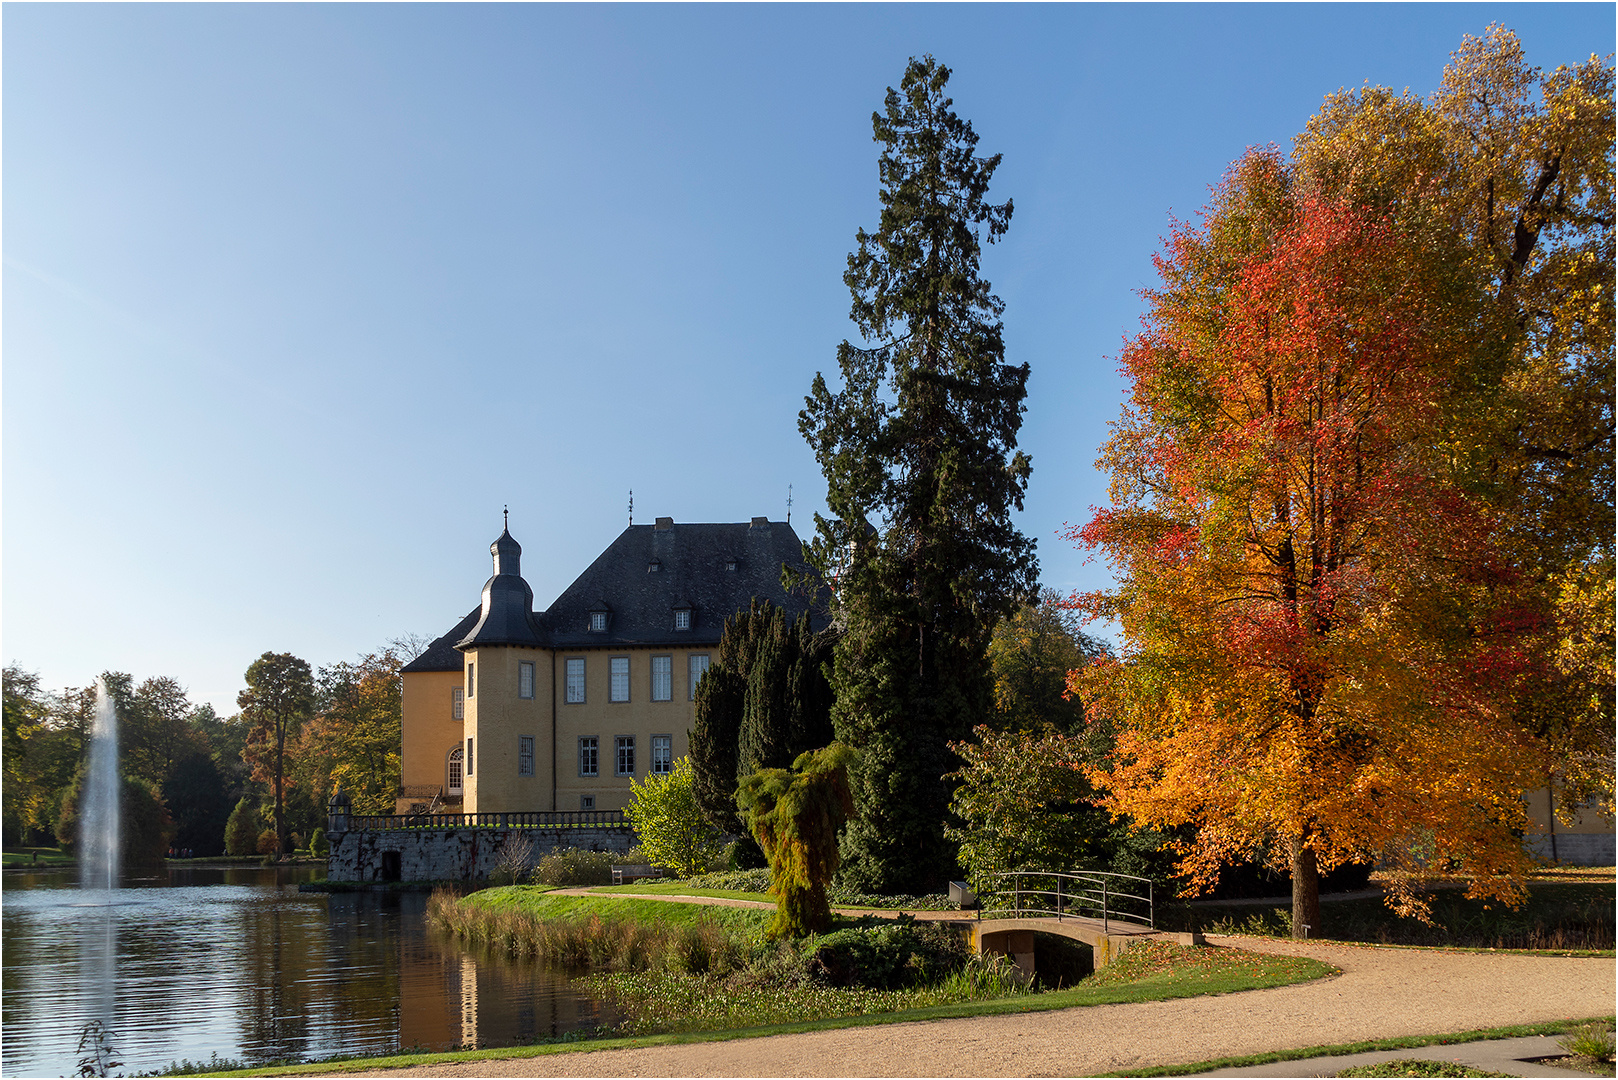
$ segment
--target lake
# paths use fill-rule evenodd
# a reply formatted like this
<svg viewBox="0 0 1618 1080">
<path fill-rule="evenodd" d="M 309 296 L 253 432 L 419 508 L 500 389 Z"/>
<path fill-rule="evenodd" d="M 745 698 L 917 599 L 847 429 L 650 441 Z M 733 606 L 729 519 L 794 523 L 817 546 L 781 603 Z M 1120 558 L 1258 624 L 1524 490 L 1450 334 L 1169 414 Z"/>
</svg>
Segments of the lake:
<svg viewBox="0 0 1618 1080">
<path fill-rule="evenodd" d="M 78 1075 L 80 1034 L 93 1019 L 107 1024 L 125 1075 L 217 1055 L 255 1064 L 397 1050 L 515 1045 L 617 1022 L 610 1007 L 579 991 L 563 973 L 462 947 L 425 927 L 425 893 L 300 894 L 298 884 L 325 876 L 322 867 L 271 868 L 197 865 L 126 873 L 122 888 L 110 893 L 80 893 L 75 869 L 5 870 L 0 878 L 0 1029 L 0 1071 L 7 1075 Z"/>
</svg>

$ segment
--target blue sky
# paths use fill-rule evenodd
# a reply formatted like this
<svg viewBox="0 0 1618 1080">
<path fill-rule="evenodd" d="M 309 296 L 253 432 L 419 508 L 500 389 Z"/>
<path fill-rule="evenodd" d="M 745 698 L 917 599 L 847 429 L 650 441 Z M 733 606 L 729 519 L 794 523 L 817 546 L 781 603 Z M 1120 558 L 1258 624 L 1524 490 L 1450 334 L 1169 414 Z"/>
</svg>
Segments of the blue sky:
<svg viewBox="0 0 1618 1080">
<path fill-rule="evenodd" d="M 1062 590 L 1102 586 L 1108 574 L 1057 535 L 1106 497 L 1095 454 L 1124 395 L 1113 357 L 1136 326 L 1153 256 L 1173 214 L 1189 216 L 1244 147 L 1290 141 L 1328 92 L 1367 81 L 1429 93 L 1461 38 L 1498 21 L 1519 31 L 1531 62 L 1548 69 L 1614 49 L 1612 4 L 847 6 L 11 5 L 3 11 L 3 276 L 0 650 L 51 686 L 84 685 L 104 669 L 177 677 L 198 700 L 231 712 L 244 668 L 264 650 L 293 652 L 317 664 L 352 658 L 406 631 L 437 636 L 475 604 L 506 503 L 538 605 L 548 604 L 624 526 L 631 487 L 638 521 L 782 519 L 791 483 L 794 524 L 806 536 L 825 485 L 795 423 L 811 380 L 852 332 L 842 274 L 856 229 L 877 224 L 876 159 L 869 118 L 912 55 L 931 53 L 952 68 L 955 106 L 1003 162 L 990 195 L 1016 201 L 1011 230 L 982 263 L 1005 305 L 1008 358 L 1033 367 L 1022 442 L 1035 465 L 1020 528 L 1038 541 L 1044 582 Z"/>
</svg>

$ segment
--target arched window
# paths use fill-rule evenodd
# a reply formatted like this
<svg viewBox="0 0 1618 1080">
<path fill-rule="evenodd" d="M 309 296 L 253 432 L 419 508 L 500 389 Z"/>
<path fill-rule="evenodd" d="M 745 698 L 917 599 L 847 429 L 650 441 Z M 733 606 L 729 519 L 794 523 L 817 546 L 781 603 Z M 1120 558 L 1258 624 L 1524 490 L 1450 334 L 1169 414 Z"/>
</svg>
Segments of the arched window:
<svg viewBox="0 0 1618 1080">
<path fill-rule="evenodd" d="M 463 771 L 464 751 L 462 747 L 458 745 L 448 754 L 448 772 L 447 793 L 451 795 L 459 795 L 463 793 Z"/>
</svg>

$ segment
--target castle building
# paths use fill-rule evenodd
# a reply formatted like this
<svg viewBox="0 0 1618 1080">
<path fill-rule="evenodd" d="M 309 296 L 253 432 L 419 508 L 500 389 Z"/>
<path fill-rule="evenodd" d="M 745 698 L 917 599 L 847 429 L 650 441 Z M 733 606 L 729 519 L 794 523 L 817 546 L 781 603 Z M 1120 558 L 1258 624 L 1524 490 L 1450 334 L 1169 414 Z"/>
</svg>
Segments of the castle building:
<svg viewBox="0 0 1618 1080">
<path fill-rule="evenodd" d="M 811 608 L 825 621 L 825 597 L 808 589 L 790 593 L 782 585 L 783 567 L 807 571 L 801 543 L 789 524 L 756 517 L 749 523 L 676 524 L 665 516 L 652 525 L 630 526 L 544 611 L 533 610 L 533 592 L 520 573 L 521 546 L 506 530 L 492 543 L 493 574 L 483 586 L 481 603 L 403 669 L 401 782 L 396 812 L 478 813 L 556 810 L 618 810 L 628 805 L 631 781 L 669 772 L 674 761 L 687 753 L 696 685 L 716 653 L 725 620 L 758 597 L 785 609 L 792 620 Z"/>
</svg>

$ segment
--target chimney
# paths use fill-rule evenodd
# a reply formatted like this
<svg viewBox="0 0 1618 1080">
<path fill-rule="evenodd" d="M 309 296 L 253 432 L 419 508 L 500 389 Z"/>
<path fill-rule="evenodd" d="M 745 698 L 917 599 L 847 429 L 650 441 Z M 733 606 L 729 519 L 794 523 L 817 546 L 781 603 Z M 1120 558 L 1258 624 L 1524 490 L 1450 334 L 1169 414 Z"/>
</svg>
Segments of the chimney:
<svg viewBox="0 0 1618 1080">
<path fill-rule="evenodd" d="M 751 518 L 750 528 L 761 529 L 768 528 L 770 523 L 767 517 L 757 516 Z"/>
<path fill-rule="evenodd" d="M 671 530 L 674 524 L 672 517 L 657 517 L 655 520 L 655 531 L 664 531 Z"/>
</svg>

